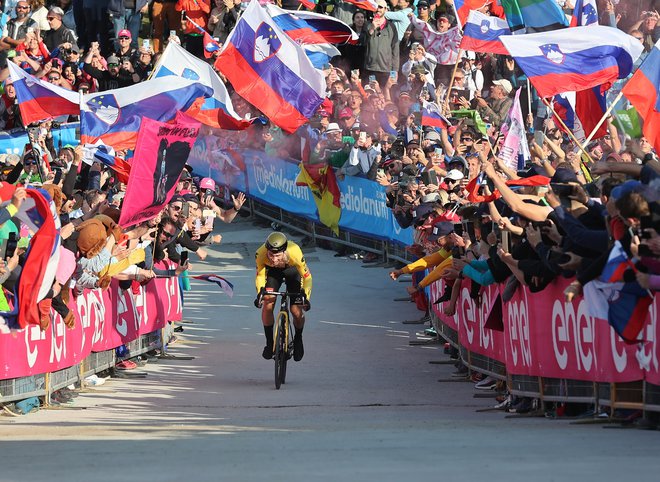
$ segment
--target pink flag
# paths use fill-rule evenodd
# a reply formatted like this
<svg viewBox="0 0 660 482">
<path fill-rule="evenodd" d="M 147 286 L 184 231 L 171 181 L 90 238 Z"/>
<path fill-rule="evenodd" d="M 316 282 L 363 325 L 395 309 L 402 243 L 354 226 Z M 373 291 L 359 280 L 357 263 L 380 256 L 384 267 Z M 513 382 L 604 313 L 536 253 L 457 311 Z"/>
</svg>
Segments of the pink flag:
<svg viewBox="0 0 660 482">
<path fill-rule="evenodd" d="M 520 87 L 516 93 L 514 101 L 506 119 L 502 126 L 501 131 L 505 136 L 504 143 L 500 152 L 500 157 L 509 168 L 514 169 L 518 169 L 518 159 L 520 154 L 525 159 L 530 159 L 529 147 L 527 141 L 524 122 L 519 100 L 521 89 Z"/>
<path fill-rule="evenodd" d="M 182 116 L 178 116 L 175 123 L 169 124 L 143 118 L 138 135 L 134 159 L 131 169 L 119 223 L 123 228 L 154 218 L 169 201 L 173 195 L 179 177 L 184 167 L 199 131 L 200 123 L 193 121 L 184 121 Z"/>
</svg>

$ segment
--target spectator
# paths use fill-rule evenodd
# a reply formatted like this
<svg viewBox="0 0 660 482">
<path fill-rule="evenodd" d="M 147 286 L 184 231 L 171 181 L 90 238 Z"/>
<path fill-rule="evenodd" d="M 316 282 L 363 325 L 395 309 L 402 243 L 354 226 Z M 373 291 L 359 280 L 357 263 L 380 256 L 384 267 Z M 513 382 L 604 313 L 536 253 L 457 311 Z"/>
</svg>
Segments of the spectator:
<svg viewBox="0 0 660 482">
<path fill-rule="evenodd" d="M 45 0 L 29 0 L 30 10 L 30 18 L 36 22 L 39 30 L 43 33 L 51 28 L 48 23 L 47 18 L 49 11 L 45 6 Z"/>
<path fill-rule="evenodd" d="M 49 51 L 53 52 L 56 48 L 60 48 L 63 55 L 67 55 L 69 51 L 75 50 L 78 51 L 78 47 L 75 33 L 63 25 L 62 21 L 64 14 L 63 10 L 59 7 L 51 7 L 48 11 L 47 20 L 51 28 L 44 34 L 44 42 Z"/>
<path fill-rule="evenodd" d="M 154 0 L 152 10 L 152 30 L 153 48 L 156 53 L 160 53 L 162 49 L 163 36 L 165 32 L 166 23 L 170 30 L 169 38 L 173 33 L 178 36 L 181 30 L 181 12 L 176 10 L 177 0 Z"/>
<path fill-rule="evenodd" d="M 127 30 L 130 34 L 130 46 L 133 50 L 138 48 L 137 42 L 142 20 L 142 16 L 148 12 L 149 0 L 110 0 L 108 4 L 108 12 L 113 25 L 114 36 L 118 39 L 122 36 L 122 31 Z M 118 41 L 115 45 L 116 50 L 120 49 L 120 44 Z"/>
<path fill-rule="evenodd" d="M 504 122 L 513 102 L 509 95 L 513 89 L 511 83 L 505 79 L 493 81 L 490 92 L 490 99 L 486 100 L 477 92 L 475 92 L 477 110 L 483 119 L 490 122 L 494 125 L 498 127 Z"/>
<path fill-rule="evenodd" d="M 393 24 L 386 19 L 385 14 L 388 9 L 387 3 L 383 0 L 377 0 L 378 9 L 371 23 L 367 27 L 367 45 L 365 63 L 366 73 L 370 76 L 374 76 L 382 88 L 384 86 L 392 71 L 398 71 L 399 67 L 399 56 L 398 33 Z"/>
</svg>

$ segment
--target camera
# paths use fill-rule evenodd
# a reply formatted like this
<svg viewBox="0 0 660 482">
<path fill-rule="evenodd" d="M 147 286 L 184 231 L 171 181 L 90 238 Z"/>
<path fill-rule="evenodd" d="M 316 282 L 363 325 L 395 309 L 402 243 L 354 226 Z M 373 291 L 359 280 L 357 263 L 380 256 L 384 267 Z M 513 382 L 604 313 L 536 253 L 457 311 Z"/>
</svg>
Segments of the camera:
<svg viewBox="0 0 660 482">
<path fill-rule="evenodd" d="M 573 194 L 574 186 L 569 184 L 555 183 L 550 184 L 552 190 L 557 196 L 562 197 L 567 197 Z"/>
</svg>

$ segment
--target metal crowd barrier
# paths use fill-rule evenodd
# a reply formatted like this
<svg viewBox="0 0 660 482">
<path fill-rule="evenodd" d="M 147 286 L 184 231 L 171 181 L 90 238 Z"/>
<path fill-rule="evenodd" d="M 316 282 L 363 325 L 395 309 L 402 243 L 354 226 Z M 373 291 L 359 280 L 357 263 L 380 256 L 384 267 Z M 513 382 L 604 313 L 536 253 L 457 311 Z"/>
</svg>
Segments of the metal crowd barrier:
<svg viewBox="0 0 660 482">
<path fill-rule="evenodd" d="M 50 396 L 53 392 L 70 385 L 80 383 L 85 378 L 113 367 L 116 362 L 115 349 L 98 352 L 93 352 L 80 363 L 64 369 L 53 372 L 18 378 L 0 380 L 0 404 L 5 404 L 37 396 L 45 396 L 47 404 L 50 400 Z M 155 349 L 162 349 L 162 339 L 168 340 L 174 328 L 168 323 L 165 328 L 141 336 L 126 345 L 129 350 L 130 358 Z"/>
<path fill-rule="evenodd" d="M 446 341 L 459 350 L 461 359 L 469 369 L 502 380 L 506 380 L 509 390 L 513 395 L 540 399 L 545 402 L 586 403 L 610 408 L 612 412 L 617 409 L 636 409 L 656 412 L 660 412 L 660 387 L 643 381 L 627 383 L 598 383 L 586 381 L 507 374 L 506 367 L 502 362 L 470 351 L 460 345 L 457 332 L 443 323 L 432 313 L 432 323 L 436 330 Z M 281 208 L 250 199 L 251 215 L 269 220 L 313 239 L 320 239 L 379 254 L 387 261 L 395 260 L 405 263 L 413 261 L 412 256 L 401 245 L 342 230 L 337 237 L 327 227 L 283 210 Z"/>
</svg>

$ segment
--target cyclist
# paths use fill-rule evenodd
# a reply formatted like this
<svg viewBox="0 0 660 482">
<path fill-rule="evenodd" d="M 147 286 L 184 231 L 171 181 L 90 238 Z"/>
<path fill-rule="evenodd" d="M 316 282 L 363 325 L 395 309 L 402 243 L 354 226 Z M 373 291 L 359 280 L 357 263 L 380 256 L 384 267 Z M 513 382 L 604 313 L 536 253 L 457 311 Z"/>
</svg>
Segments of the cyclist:
<svg viewBox="0 0 660 482">
<path fill-rule="evenodd" d="M 265 243 L 259 247 L 256 253 L 256 283 L 257 297 L 254 303 L 257 308 L 262 308 L 262 321 L 266 338 L 266 344 L 262 353 L 263 358 L 270 360 L 273 356 L 273 335 L 275 296 L 268 296 L 268 291 L 278 291 L 284 281 L 287 292 L 298 294 L 290 299 L 290 309 L 295 329 L 293 359 L 298 362 L 303 358 L 304 352 L 302 336 L 305 319 L 304 311 L 309 310 L 312 285 L 312 277 L 300 247 L 294 242 L 287 239 L 286 235 L 280 232 L 273 232 L 268 237 Z"/>
</svg>

